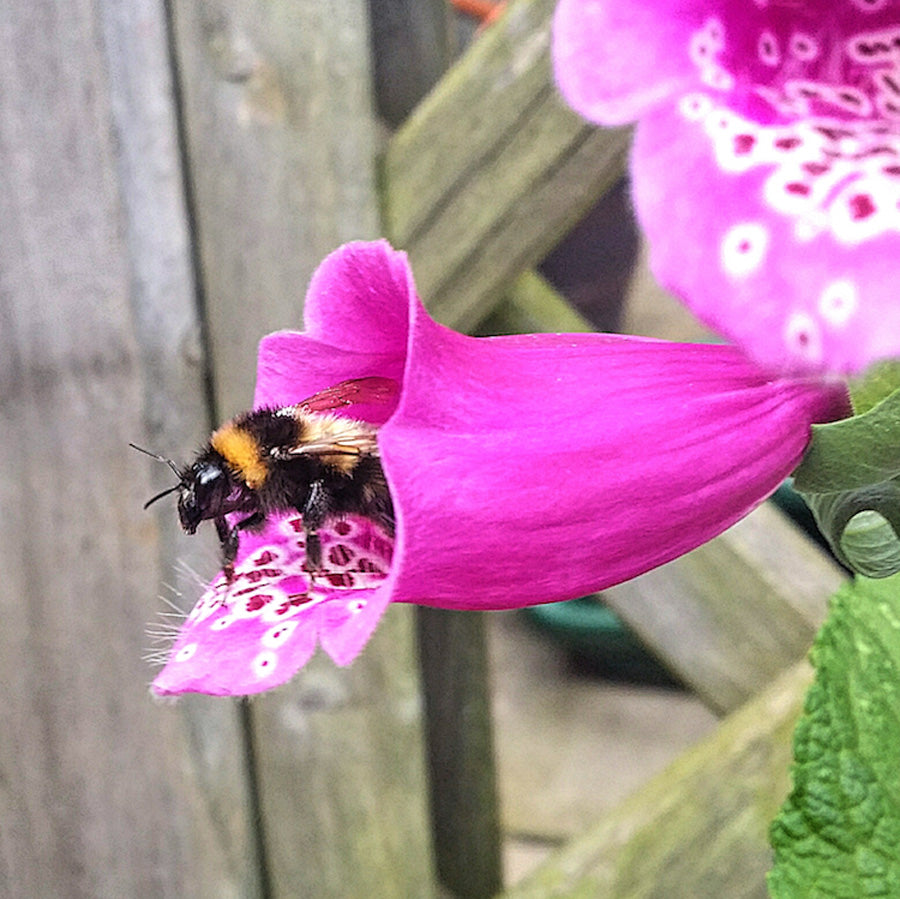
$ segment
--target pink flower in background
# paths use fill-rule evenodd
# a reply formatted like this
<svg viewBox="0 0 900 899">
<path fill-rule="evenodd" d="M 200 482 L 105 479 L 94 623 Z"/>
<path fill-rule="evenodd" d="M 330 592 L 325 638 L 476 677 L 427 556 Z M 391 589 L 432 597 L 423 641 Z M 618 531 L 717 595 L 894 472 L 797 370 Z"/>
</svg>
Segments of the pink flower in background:
<svg viewBox="0 0 900 899">
<path fill-rule="evenodd" d="M 339 665 L 355 658 L 391 601 L 464 609 L 504 609 L 577 597 L 635 576 L 705 542 L 739 519 L 773 491 L 801 458 L 813 423 L 846 414 L 844 391 L 811 380 L 770 378 L 730 346 L 682 344 L 601 334 L 468 338 L 432 321 L 417 296 L 405 255 L 379 242 L 348 244 L 327 258 L 312 280 L 306 304 L 306 331 L 273 333 L 261 342 L 255 406 L 287 406 L 340 381 L 375 376 L 396 380 L 400 391 L 387 406 L 351 406 L 346 413 L 378 424 L 381 459 L 393 498 L 397 528 L 394 542 L 367 520 L 351 518 L 321 536 L 329 575 L 311 584 L 303 569 L 302 525 L 298 515 L 272 522 L 261 536 L 243 536 L 232 585 L 219 576 L 189 616 L 153 689 L 162 694 L 192 691 L 239 695 L 265 690 L 287 681 L 309 658 L 318 642 Z"/>
<path fill-rule="evenodd" d="M 557 82 L 568 103 L 590 120 L 608 126 L 638 121 L 631 167 L 635 206 L 651 247 L 651 264 L 658 279 L 681 297 L 699 317 L 767 365 L 783 370 L 854 372 L 878 358 L 900 355 L 900 6 L 891 0 L 746 0 L 714 3 L 697 0 L 560 0 L 555 16 L 553 46 Z"/>
</svg>

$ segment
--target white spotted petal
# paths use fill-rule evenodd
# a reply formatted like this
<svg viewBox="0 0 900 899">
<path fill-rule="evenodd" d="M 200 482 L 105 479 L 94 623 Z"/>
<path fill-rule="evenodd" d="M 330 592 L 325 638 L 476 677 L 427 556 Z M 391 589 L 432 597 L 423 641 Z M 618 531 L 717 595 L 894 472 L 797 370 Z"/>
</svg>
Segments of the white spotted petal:
<svg viewBox="0 0 900 899">
<path fill-rule="evenodd" d="M 731 2 L 688 4 L 682 0 L 639 0 L 623 5 L 594 0 L 560 0 L 554 28 L 554 61 L 559 88 L 574 108 L 600 124 L 639 121 L 632 163 L 635 206 L 651 245 L 651 263 L 658 278 L 707 323 L 740 344 L 764 364 L 780 369 L 855 373 L 880 358 L 900 355 L 900 308 L 894 286 L 900 275 L 900 7 L 877 0 L 826 3 L 803 0 L 786 4 Z M 667 39 L 666 58 L 657 69 L 648 60 L 659 51 L 659 34 Z"/>
</svg>

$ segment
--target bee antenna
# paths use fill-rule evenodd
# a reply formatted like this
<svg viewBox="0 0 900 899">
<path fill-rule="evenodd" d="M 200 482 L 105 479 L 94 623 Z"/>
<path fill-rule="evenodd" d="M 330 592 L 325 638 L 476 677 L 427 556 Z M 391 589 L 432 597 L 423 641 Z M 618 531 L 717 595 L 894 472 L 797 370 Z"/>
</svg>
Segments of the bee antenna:
<svg viewBox="0 0 900 899">
<path fill-rule="evenodd" d="M 182 486 L 181 483 L 166 489 L 153 497 L 144 504 L 143 508 L 146 510 L 147 508 L 158 500 L 178 490 Z M 161 461 L 167 461 L 166 459 Z"/>
<path fill-rule="evenodd" d="M 138 451 L 168 465 L 178 478 L 181 483 L 184 479 L 182 474 L 172 460 L 159 454 L 150 451 L 132 443 L 129 443 L 129 446 Z M 174 487 L 154 498 L 147 503 L 147 505 L 178 488 Z"/>
</svg>

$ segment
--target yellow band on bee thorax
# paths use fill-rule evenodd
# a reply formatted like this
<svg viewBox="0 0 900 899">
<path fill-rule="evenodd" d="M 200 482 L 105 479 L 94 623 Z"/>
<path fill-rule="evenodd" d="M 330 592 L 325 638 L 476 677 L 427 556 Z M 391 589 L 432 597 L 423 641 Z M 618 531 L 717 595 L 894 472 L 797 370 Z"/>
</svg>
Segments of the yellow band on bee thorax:
<svg viewBox="0 0 900 899">
<path fill-rule="evenodd" d="M 258 489 L 266 480 L 267 469 L 262 458 L 261 448 L 256 438 L 246 430 L 229 423 L 214 432 L 209 443 L 243 479 L 251 489 Z"/>
</svg>

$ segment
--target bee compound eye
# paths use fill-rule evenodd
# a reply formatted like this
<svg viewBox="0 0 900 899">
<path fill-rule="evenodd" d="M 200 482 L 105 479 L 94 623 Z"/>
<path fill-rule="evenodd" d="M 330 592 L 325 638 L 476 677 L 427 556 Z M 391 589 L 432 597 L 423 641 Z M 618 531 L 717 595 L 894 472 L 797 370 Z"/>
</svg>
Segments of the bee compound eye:
<svg viewBox="0 0 900 899">
<path fill-rule="evenodd" d="M 206 466 L 198 472 L 197 480 L 200 485 L 205 487 L 222 478 L 223 472 L 219 468 L 212 466 Z"/>
</svg>

